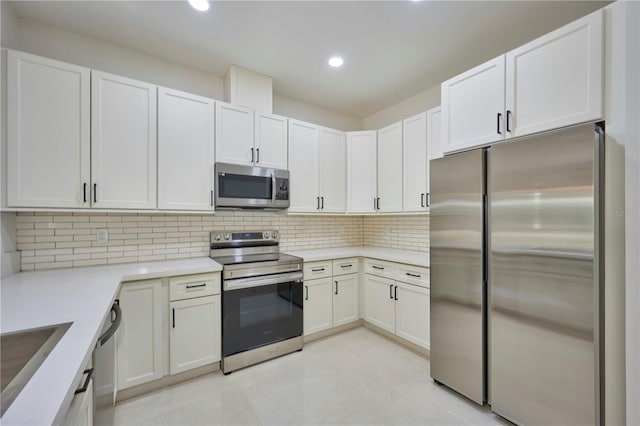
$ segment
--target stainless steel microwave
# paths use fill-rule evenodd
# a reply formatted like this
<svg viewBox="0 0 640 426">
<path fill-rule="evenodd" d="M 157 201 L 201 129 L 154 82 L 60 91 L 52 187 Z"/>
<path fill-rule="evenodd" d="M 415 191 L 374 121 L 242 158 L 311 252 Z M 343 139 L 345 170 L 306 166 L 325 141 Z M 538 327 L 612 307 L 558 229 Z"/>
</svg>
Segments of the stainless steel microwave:
<svg viewBox="0 0 640 426">
<path fill-rule="evenodd" d="M 266 209 L 285 209 L 289 207 L 289 174 L 288 170 L 223 163 L 215 163 L 215 208 L 243 208 Z"/>
</svg>

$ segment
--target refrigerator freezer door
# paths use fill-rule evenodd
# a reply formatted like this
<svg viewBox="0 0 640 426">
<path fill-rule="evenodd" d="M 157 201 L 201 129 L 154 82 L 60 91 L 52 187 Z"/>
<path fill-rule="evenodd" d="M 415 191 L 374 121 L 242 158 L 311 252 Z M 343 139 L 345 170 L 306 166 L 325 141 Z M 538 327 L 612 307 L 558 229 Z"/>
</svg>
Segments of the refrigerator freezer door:
<svg viewBox="0 0 640 426">
<path fill-rule="evenodd" d="M 597 359 L 598 289 L 594 258 L 597 227 L 594 215 L 597 210 L 597 138 L 593 125 L 584 125 L 489 148 L 488 152 L 489 246 L 489 277 L 490 309 L 489 316 L 490 390 L 492 410 L 517 424 L 595 425 L 598 417 L 597 391 L 598 379 Z"/>
<path fill-rule="evenodd" d="M 431 292 L 431 377 L 482 405 L 485 399 L 484 368 L 484 273 L 483 269 L 484 259 L 483 240 L 484 212 L 485 151 L 475 150 L 431 161 L 431 187 L 430 228 L 431 260 L 430 278 Z"/>
</svg>

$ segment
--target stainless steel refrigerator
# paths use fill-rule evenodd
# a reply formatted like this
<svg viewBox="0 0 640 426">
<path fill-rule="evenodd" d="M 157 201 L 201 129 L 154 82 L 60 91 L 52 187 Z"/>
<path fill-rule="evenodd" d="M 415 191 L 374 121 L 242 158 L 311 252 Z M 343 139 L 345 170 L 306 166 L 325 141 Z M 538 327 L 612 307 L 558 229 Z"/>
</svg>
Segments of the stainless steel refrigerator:
<svg viewBox="0 0 640 426">
<path fill-rule="evenodd" d="M 602 255 L 603 231 L 601 225 L 603 124 L 587 124 L 502 143 L 486 148 L 455 154 L 430 162 L 431 207 L 430 211 L 431 277 L 431 377 L 481 405 L 488 403 L 493 411 L 517 424 L 597 425 L 602 423 L 603 317 L 601 299 L 603 279 Z"/>
</svg>

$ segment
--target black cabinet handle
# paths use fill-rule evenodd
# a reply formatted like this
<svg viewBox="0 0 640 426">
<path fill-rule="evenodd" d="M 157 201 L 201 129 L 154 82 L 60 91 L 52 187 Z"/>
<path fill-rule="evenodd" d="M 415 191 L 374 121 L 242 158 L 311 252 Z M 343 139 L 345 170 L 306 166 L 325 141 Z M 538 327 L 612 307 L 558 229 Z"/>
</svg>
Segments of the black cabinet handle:
<svg viewBox="0 0 640 426">
<path fill-rule="evenodd" d="M 320 197 L 321 201 L 321 207 L 319 208 L 324 209 L 324 196 L 322 196 Z"/>
<path fill-rule="evenodd" d="M 333 294 L 338 295 L 338 290 L 339 292 L 338 287 L 338 281 L 335 281 L 335 285 L 336 285 L 335 289 L 335 293 Z"/>
<path fill-rule="evenodd" d="M 349 268 L 353 266 L 352 264 L 344 264 L 339 266 L 342 268 Z"/>
<path fill-rule="evenodd" d="M 317 208 L 319 211 L 320 207 L 320 198 L 318 195 L 317 200 Z"/>
<path fill-rule="evenodd" d="M 377 200 L 377 207 L 376 207 L 379 211 L 380 207 L 380 197 L 378 197 Z"/>
<path fill-rule="evenodd" d="M 498 113 L 497 116 L 497 132 L 498 134 L 502 134 L 501 129 L 501 125 L 502 113 Z"/>
<path fill-rule="evenodd" d="M 213 190 L 210 190 L 210 205 L 213 206 L 214 204 L 214 197 Z"/>
<path fill-rule="evenodd" d="M 377 265 L 372 265 L 372 268 L 375 269 L 380 270 L 384 270 L 384 267 L 376 266 Z"/>
<path fill-rule="evenodd" d="M 206 283 L 201 283 L 203 284 L 186 285 L 186 288 L 189 289 L 204 287 L 206 287 Z"/>
<path fill-rule="evenodd" d="M 309 301 L 307 300 L 309 300 L 308 289 L 309 289 L 308 286 L 305 286 L 306 293 L 305 298 L 305 300 Z"/>
<path fill-rule="evenodd" d="M 374 210 L 378 209 L 377 208 L 376 201 L 376 197 L 375 196 L 373 200 Z"/>
<path fill-rule="evenodd" d="M 394 292 L 395 292 L 394 300 L 396 301 L 398 300 L 397 293 L 398 286 L 395 286 Z"/>
<path fill-rule="evenodd" d="M 175 308 L 172 308 L 172 328 L 175 328 Z"/>
<path fill-rule="evenodd" d="M 256 148 L 257 157 L 256 162 L 257 163 L 261 162 L 260 161 L 260 152 L 259 148 Z"/>
<path fill-rule="evenodd" d="M 320 272 L 325 270 L 324 266 L 323 268 L 320 268 L 312 269 L 312 272 Z"/>
<path fill-rule="evenodd" d="M 255 161 L 254 152 L 254 148 L 251 148 L 251 154 L 252 158 L 251 162 L 254 163 Z"/>
<path fill-rule="evenodd" d="M 84 370 L 83 374 L 87 375 L 84 383 L 83 386 L 75 391 L 75 394 L 78 394 L 86 392 L 88 388 L 91 378 L 95 369 L 91 368 L 89 369 Z"/>
<path fill-rule="evenodd" d="M 430 193 L 426 193 L 426 207 L 430 207 Z"/>
<path fill-rule="evenodd" d="M 87 201 L 87 192 L 86 194 L 87 188 L 87 182 L 83 183 L 83 202 L 86 203 Z"/>
<path fill-rule="evenodd" d="M 510 119 L 512 112 L 509 110 L 507 110 L 506 113 L 506 130 L 507 132 L 511 132 L 510 123 Z"/>
<path fill-rule="evenodd" d="M 390 285 L 389 288 L 389 295 L 391 300 L 393 300 L 393 285 Z"/>
<path fill-rule="evenodd" d="M 409 276 L 417 278 L 419 278 L 422 276 L 418 274 L 414 274 L 407 272 L 406 275 Z"/>
<path fill-rule="evenodd" d="M 95 204 L 97 201 L 97 183 L 94 183 L 93 188 L 93 200 Z"/>
<path fill-rule="evenodd" d="M 425 194 L 423 193 L 421 193 L 421 207 L 425 207 Z"/>
</svg>

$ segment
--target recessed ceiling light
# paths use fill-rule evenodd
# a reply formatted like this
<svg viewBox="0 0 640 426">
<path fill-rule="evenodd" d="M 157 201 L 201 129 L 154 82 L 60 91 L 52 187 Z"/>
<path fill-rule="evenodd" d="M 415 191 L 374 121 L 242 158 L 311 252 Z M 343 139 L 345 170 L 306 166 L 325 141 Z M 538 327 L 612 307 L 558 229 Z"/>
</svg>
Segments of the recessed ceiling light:
<svg viewBox="0 0 640 426">
<path fill-rule="evenodd" d="M 188 0 L 189 4 L 195 9 L 199 11 L 207 11 L 209 8 L 209 4 L 208 0 Z"/>
<path fill-rule="evenodd" d="M 343 58 L 336 56 L 332 57 L 331 57 L 328 62 L 331 67 L 337 68 L 342 66 L 344 62 Z"/>
</svg>

